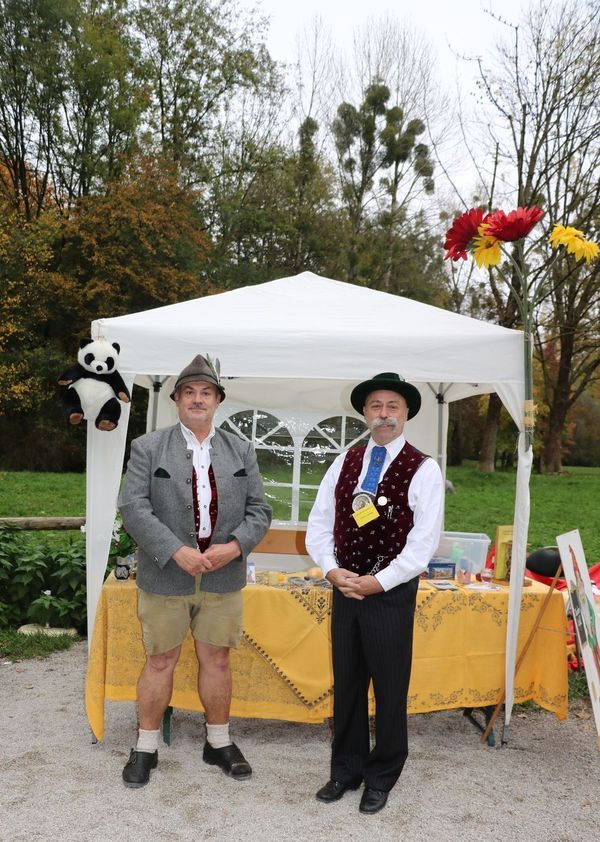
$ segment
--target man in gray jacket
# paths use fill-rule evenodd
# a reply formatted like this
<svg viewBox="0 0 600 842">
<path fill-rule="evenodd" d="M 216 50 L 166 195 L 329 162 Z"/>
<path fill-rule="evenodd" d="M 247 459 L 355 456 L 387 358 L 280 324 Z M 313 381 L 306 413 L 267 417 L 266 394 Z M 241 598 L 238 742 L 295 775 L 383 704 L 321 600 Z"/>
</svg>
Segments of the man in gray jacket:
<svg viewBox="0 0 600 842">
<path fill-rule="evenodd" d="M 207 718 L 203 761 L 218 766 L 236 781 L 251 776 L 252 769 L 229 735 L 229 715 L 232 686 L 228 649 L 238 646 L 242 630 L 242 589 L 246 582 L 246 557 L 268 531 L 272 513 L 266 501 L 254 450 L 249 443 L 212 425 L 214 414 L 225 393 L 214 365 L 199 354 L 178 376 L 171 398 L 176 402 L 179 424 L 144 435 L 132 442 L 130 458 L 118 505 L 126 529 L 138 543 L 138 611 L 147 659 L 137 685 L 139 732 L 137 745 L 123 771 L 123 780 L 128 787 L 145 786 L 158 760 L 158 739 L 161 720 L 172 696 L 174 672 L 186 634 L 191 626 L 199 668 L 198 692 Z"/>
</svg>

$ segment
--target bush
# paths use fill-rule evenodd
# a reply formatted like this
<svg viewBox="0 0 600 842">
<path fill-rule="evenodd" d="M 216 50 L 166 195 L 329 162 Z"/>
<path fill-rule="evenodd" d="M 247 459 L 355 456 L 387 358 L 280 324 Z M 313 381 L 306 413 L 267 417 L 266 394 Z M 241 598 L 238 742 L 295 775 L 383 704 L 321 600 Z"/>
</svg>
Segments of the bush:
<svg viewBox="0 0 600 842">
<path fill-rule="evenodd" d="M 86 626 L 86 567 L 84 541 L 81 536 L 66 538 L 63 544 L 51 546 L 46 539 L 31 536 L 13 527 L 0 526 L 0 628 L 15 627 L 28 622 L 47 623 L 52 626 L 73 627 L 84 633 Z"/>
</svg>

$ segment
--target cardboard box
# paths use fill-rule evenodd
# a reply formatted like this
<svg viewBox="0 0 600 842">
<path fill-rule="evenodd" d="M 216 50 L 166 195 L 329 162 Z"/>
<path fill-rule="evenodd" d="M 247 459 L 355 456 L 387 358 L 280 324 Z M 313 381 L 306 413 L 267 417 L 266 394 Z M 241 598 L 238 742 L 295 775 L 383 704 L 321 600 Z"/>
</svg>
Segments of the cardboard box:
<svg viewBox="0 0 600 842">
<path fill-rule="evenodd" d="M 429 562 L 427 570 L 428 578 L 434 580 L 445 579 L 453 579 L 455 576 L 455 565 L 452 561 L 441 560 L 436 557 L 436 558 Z"/>
</svg>

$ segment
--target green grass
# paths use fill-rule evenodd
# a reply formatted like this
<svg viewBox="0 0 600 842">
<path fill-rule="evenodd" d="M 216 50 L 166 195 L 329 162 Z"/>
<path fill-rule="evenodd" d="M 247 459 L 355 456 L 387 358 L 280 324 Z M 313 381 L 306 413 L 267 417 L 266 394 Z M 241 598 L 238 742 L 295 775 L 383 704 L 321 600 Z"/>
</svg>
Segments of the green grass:
<svg viewBox="0 0 600 842">
<path fill-rule="evenodd" d="M 575 529 L 580 531 L 588 565 L 600 561 L 600 534 L 598 530 L 598 502 L 600 498 L 600 468 L 568 468 L 561 476 L 532 474 L 530 483 L 531 513 L 528 543 L 529 550 L 555 544 L 557 535 Z M 445 529 L 449 531 L 482 532 L 494 539 L 497 525 L 513 523 L 516 474 L 512 471 L 486 475 L 479 473 L 473 462 L 462 466 L 448 469 L 448 477 L 453 483 L 458 493 L 446 495 L 446 512 Z"/>
<path fill-rule="evenodd" d="M 68 650 L 79 639 L 68 635 L 48 636 L 42 634 L 30 635 L 24 635 L 12 629 L 0 629 L 0 657 L 14 661 L 33 658 L 45 658 L 57 651 Z"/>
<path fill-rule="evenodd" d="M 62 516 L 85 516 L 85 474 L 73 473 L 15 472 L 0 471 L 0 516 L 7 517 Z"/>
<path fill-rule="evenodd" d="M 583 669 L 579 671 L 575 671 L 569 670 L 568 676 L 569 688 L 569 701 L 578 700 L 592 701 L 591 700 L 585 672 Z"/>
<path fill-rule="evenodd" d="M 600 532 L 598 528 L 598 502 L 600 498 L 600 468 L 567 468 L 562 475 L 531 475 L 531 519 L 529 535 L 529 550 L 555 543 L 557 534 L 579 528 L 589 565 L 600 560 Z M 456 495 L 446 494 L 446 530 L 488 534 L 493 541 L 497 525 L 513 523 L 515 472 L 511 471 L 485 475 L 478 472 L 474 463 L 466 463 L 460 467 L 448 468 L 448 477 L 456 487 Z M 66 473 L 0 472 L 0 515 L 5 516 L 39 516 L 44 515 L 85 516 L 85 474 Z M 274 519 L 288 520 L 291 512 L 291 490 L 286 488 L 267 487 L 268 498 L 274 510 Z M 303 468 L 302 481 L 317 484 L 326 466 L 317 465 Z M 300 516 L 305 520 L 314 499 L 315 491 L 302 489 L 301 496 Z M 268 478 L 279 481 L 289 481 L 289 467 L 269 465 Z"/>
</svg>

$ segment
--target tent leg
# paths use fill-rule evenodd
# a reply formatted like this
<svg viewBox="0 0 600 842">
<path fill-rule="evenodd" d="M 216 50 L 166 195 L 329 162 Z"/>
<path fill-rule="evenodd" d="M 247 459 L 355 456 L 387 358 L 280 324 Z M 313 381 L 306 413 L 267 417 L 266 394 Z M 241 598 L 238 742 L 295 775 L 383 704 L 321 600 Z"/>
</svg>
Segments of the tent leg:
<svg viewBox="0 0 600 842">
<path fill-rule="evenodd" d="M 484 714 L 485 726 L 478 721 L 473 714 L 474 708 L 463 708 L 463 716 L 471 722 L 480 733 L 486 733 L 485 740 L 490 747 L 495 747 L 495 739 L 493 731 L 489 724 L 493 714 L 494 709 L 492 705 L 478 709 Z"/>
<path fill-rule="evenodd" d="M 170 704 L 166 709 L 163 716 L 162 725 L 162 729 L 163 739 L 166 745 L 170 746 L 171 742 L 171 719 L 173 711 L 173 708 Z"/>
</svg>

